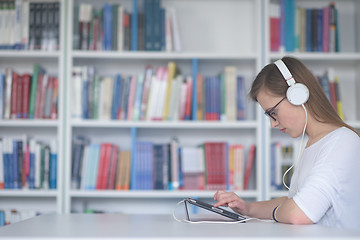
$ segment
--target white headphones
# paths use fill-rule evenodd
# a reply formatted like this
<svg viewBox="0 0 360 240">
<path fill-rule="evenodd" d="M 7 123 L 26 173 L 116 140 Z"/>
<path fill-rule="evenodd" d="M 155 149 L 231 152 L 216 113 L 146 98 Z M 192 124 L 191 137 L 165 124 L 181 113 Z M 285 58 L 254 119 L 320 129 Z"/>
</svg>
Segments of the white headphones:
<svg viewBox="0 0 360 240">
<path fill-rule="evenodd" d="M 286 95 L 287 99 L 291 104 L 296 105 L 301 105 L 307 102 L 307 101 L 309 97 L 309 91 L 307 87 L 304 84 L 300 83 L 296 83 L 296 82 L 289 70 L 281 59 L 279 59 L 274 63 L 277 67 L 281 73 L 287 83 L 289 87 L 287 90 Z"/>
</svg>

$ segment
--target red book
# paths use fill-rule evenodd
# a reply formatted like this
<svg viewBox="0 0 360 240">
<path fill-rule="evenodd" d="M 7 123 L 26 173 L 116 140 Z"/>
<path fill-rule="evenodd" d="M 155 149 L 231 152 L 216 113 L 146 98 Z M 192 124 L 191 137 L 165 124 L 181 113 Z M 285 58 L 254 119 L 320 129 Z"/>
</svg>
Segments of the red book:
<svg viewBox="0 0 360 240">
<path fill-rule="evenodd" d="M 42 111 L 41 110 L 41 102 L 43 97 L 42 94 L 42 90 L 44 74 L 39 74 L 38 77 L 37 84 L 36 95 L 35 112 L 35 118 L 41 118 Z"/>
<path fill-rule="evenodd" d="M 333 81 L 329 83 L 330 87 L 330 93 L 331 103 L 335 110 L 337 111 L 337 101 L 336 90 L 335 81 L 334 83 Z"/>
<path fill-rule="evenodd" d="M 57 119 L 57 115 L 58 111 L 57 109 L 58 95 L 58 79 L 57 77 L 53 77 L 52 79 L 53 83 L 53 89 L 51 101 L 51 119 Z"/>
<path fill-rule="evenodd" d="M 22 111 L 23 95 L 22 96 L 23 89 L 23 81 L 22 76 L 18 75 L 17 80 L 17 90 L 16 88 L 17 93 L 16 100 L 16 118 L 21 118 L 22 116 Z"/>
<path fill-rule="evenodd" d="M 187 84 L 186 102 L 185 105 L 185 120 L 191 120 L 191 112 L 192 96 L 192 82 L 193 82 L 191 77 L 188 77 Z"/>
<path fill-rule="evenodd" d="M 248 160 L 247 160 L 245 173 L 244 180 L 244 187 L 243 185 L 244 190 L 247 190 L 248 188 L 250 178 L 252 170 L 254 163 L 255 157 L 256 145 L 251 145 L 248 156 Z"/>
<path fill-rule="evenodd" d="M 96 16 L 93 20 L 93 41 L 90 46 L 90 50 L 97 50 L 98 35 L 99 29 L 99 18 L 97 17 Z"/>
<path fill-rule="evenodd" d="M 109 171 L 108 176 L 107 189 L 115 189 L 115 180 L 117 167 L 119 156 L 118 156 L 119 154 L 118 147 L 113 145 L 111 148 L 111 155 Z"/>
<path fill-rule="evenodd" d="M 105 164 L 106 146 L 106 144 L 102 143 L 100 146 L 100 151 L 99 160 L 98 171 L 97 176 L 96 189 L 101 189 L 103 177 Z"/>
<path fill-rule="evenodd" d="M 325 52 L 329 52 L 329 29 L 330 23 L 329 14 L 330 10 L 329 6 L 323 8 L 323 14 L 322 25 L 323 23 L 322 30 L 322 35 L 323 33 L 322 42 L 322 51 Z"/>
<path fill-rule="evenodd" d="M 271 4 L 270 5 L 270 50 L 273 51 L 279 51 L 280 43 L 280 14 L 281 16 L 280 9 L 280 5 L 278 4 L 273 3 Z"/>
<path fill-rule="evenodd" d="M 10 118 L 12 119 L 16 119 L 17 117 L 17 109 L 18 91 L 17 92 L 18 87 L 19 75 L 14 72 L 12 74 L 12 78 L 11 95 L 11 105 Z"/>
<path fill-rule="evenodd" d="M 29 144 L 25 142 L 22 143 L 25 144 L 26 144 L 25 151 L 23 155 L 23 159 L 24 159 L 23 163 L 22 180 L 22 186 L 25 186 L 27 183 L 29 174 L 30 164 L 30 153 Z"/>
<path fill-rule="evenodd" d="M 109 176 L 110 162 L 111 159 L 112 145 L 108 143 L 109 144 L 105 144 L 105 155 L 103 161 L 102 159 L 103 165 L 103 172 L 101 176 L 100 187 L 100 189 L 106 189 L 107 187 L 107 180 Z"/>
<path fill-rule="evenodd" d="M 226 190 L 226 160 L 227 162 L 226 153 L 226 143 L 219 142 L 215 142 L 211 143 L 207 142 L 205 145 L 205 151 L 207 182 L 207 190 Z"/>
<path fill-rule="evenodd" d="M 274 52 L 279 51 L 280 41 L 280 20 L 279 18 L 271 17 L 270 20 L 270 50 Z"/>
<path fill-rule="evenodd" d="M 31 75 L 29 74 L 26 74 L 22 75 L 22 80 L 23 84 L 22 91 L 22 102 L 21 117 L 24 118 L 28 118 L 29 116 L 29 103 L 30 93 Z"/>
</svg>

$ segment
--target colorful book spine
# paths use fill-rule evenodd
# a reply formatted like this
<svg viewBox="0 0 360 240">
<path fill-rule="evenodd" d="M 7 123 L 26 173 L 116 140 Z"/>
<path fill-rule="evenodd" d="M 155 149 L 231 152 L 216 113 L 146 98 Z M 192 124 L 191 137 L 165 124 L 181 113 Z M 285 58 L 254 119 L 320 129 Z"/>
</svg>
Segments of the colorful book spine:
<svg viewBox="0 0 360 240">
<path fill-rule="evenodd" d="M 138 33 L 137 29 L 138 23 L 138 1 L 136 0 L 132 0 L 132 8 L 131 23 L 131 50 L 133 51 L 137 51 Z"/>
</svg>

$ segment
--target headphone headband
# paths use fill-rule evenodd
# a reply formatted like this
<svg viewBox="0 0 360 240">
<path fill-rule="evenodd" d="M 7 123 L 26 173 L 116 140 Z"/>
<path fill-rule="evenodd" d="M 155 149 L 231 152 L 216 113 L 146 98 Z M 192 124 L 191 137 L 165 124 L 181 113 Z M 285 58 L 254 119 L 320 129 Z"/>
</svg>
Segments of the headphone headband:
<svg viewBox="0 0 360 240">
<path fill-rule="evenodd" d="M 289 85 L 287 86 L 291 86 L 295 84 L 295 81 L 292 75 L 286 66 L 284 62 L 280 59 L 274 63 L 277 67 L 283 76 L 286 81 L 286 83 Z"/>
</svg>

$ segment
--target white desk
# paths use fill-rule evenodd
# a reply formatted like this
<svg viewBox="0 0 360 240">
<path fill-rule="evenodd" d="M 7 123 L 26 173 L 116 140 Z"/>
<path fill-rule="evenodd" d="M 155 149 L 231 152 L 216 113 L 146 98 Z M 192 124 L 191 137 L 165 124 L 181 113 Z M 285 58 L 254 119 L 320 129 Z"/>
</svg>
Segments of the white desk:
<svg viewBox="0 0 360 240">
<path fill-rule="evenodd" d="M 279 240 L 280 238 L 307 239 L 317 239 L 321 238 L 330 239 L 360 239 L 360 232 L 349 231 L 338 229 L 332 229 L 323 227 L 316 225 L 298 226 L 269 222 L 262 222 L 253 220 L 246 223 L 232 224 L 193 224 L 174 221 L 171 215 L 132 215 L 110 214 L 74 214 L 62 215 L 50 214 L 41 216 L 6 226 L 0 228 L 0 239 L 4 240 L 9 239 L 13 240 L 18 239 L 67 239 L 136 239 L 169 239 L 174 240 L 187 239 L 253 239 L 273 239 Z"/>
</svg>

